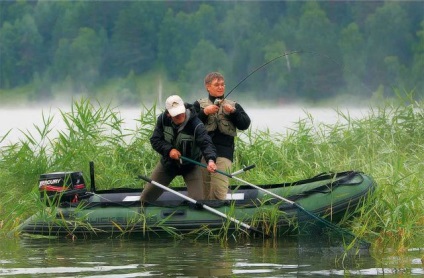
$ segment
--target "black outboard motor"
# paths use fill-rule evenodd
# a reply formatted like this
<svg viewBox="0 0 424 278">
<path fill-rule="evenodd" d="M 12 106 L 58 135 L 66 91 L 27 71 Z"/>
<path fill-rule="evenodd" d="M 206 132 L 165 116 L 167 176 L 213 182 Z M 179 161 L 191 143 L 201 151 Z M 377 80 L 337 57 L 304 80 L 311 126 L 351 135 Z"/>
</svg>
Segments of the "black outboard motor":
<svg viewBox="0 0 424 278">
<path fill-rule="evenodd" d="M 47 206 L 53 205 L 58 205 L 64 202 L 75 203 L 85 196 L 87 191 L 85 183 L 82 172 L 55 172 L 53 173 L 41 174 L 39 180 L 39 189 L 41 200 L 44 201 Z"/>
</svg>

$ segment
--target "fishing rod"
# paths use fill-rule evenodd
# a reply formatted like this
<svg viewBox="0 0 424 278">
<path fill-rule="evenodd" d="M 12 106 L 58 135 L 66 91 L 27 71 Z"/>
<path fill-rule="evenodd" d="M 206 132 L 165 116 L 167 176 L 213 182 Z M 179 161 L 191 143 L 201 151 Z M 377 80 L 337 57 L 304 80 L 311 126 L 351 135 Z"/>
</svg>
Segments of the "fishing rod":
<svg viewBox="0 0 424 278">
<path fill-rule="evenodd" d="M 328 55 L 314 51 L 306 50 L 308 51 L 302 50 L 294 50 L 296 51 L 285 52 L 282 54 L 266 62 L 252 71 L 238 83 L 221 99 L 216 99 L 214 105 L 218 105 L 224 100 L 240 85 L 247 79 L 256 72 L 263 68 L 269 64 L 281 58 L 286 57 L 293 54 L 308 53 L 312 54 L 313 55 L 321 56 L 329 60 L 335 64 L 343 68 L 343 64 Z M 372 90 L 362 83 L 361 85 L 362 85 L 367 91 L 372 92 Z M 349 68 L 345 68 L 343 69 L 347 71 L 350 73 L 354 74 Z"/>
<path fill-rule="evenodd" d="M 244 78 L 234 87 L 226 94 L 222 100 L 226 99 L 236 88 L 252 75 L 259 70 L 271 63 L 283 57 L 285 57 L 294 54 L 298 54 L 304 52 L 303 50 L 298 50 L 294 51 L 286 52 L 266 62 L 251 72 Z"/>
</svg>

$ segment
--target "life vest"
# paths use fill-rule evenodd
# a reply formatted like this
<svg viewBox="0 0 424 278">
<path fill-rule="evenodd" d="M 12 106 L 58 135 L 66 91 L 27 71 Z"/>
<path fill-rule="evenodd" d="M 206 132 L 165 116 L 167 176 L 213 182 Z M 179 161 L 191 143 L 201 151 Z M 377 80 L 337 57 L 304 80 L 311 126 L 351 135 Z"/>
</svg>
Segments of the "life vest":
<svg viewBox="0 0 424 278">
<path fill-rule="evenodd" d="M 176 149 L 179 150 L 182 156 L 190 158 L 197 161 L 200 161 L 201 155 L 201 150 L 197 145 L 195 139 L 195 135 L 191 135 L 184 132 L 185 131 L 178 132 L 177 136 L 175 136 L 173 127 L 164 125 L 164 139 L 169 143 Z M 199 123 L 194 130 L 194 134 L 196 134 L 196 129 L 203 123 Z M 187 164 L 190 162 L 183 161 L 182 164 Z"/>
<path fill-rule="evenodd" d="M 222 133 L 233 137 L 237 136 L 237 131 L 235 125 L 229 120 L 228 115 L 224 113 L 223 106 L 225 104 L 229 104 L 234 107 L 236 102 L 231 100 L 225 99 L 224 100 L 219 107 L 218 113 L 213 114 L 208 116 L 207 123 L 206 121 L 205 126 L 208 132 L 213 131 L 217 129 Z M 198 100 L 200 107 L 204 109 L 205 107 L 214 104 L 207 98 Z"/>
</svg>

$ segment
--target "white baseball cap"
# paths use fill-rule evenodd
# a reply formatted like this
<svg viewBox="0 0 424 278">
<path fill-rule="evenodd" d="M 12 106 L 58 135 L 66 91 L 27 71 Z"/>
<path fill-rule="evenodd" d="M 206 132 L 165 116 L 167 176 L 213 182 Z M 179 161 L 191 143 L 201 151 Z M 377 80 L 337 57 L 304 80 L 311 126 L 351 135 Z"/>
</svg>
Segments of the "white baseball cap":
<svg viewBox="0 0 424 278">
<path fill-rule="evenodd" d="M 180 114 L 185 113 L 186 109 L 183 100 L 177 95 L 173 95 L 169 97 L 168 97 L 165 105 L 167 110 L 172 117 L 174 117 Z"/>
</svg>

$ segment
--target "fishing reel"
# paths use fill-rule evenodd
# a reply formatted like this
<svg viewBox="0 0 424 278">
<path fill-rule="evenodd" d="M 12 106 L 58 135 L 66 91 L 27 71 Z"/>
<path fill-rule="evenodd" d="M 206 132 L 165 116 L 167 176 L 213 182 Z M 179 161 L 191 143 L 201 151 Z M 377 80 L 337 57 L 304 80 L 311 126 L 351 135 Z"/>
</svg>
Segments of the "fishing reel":
<svg viewBox="0 0 424 278">
<path fill-rule="evenodd" d="M 221 99 L 217 98 L 214 100 L 214 105 L 220 106 L 221 104 L 224 100 L 225 99 Z"/>
</svg>

